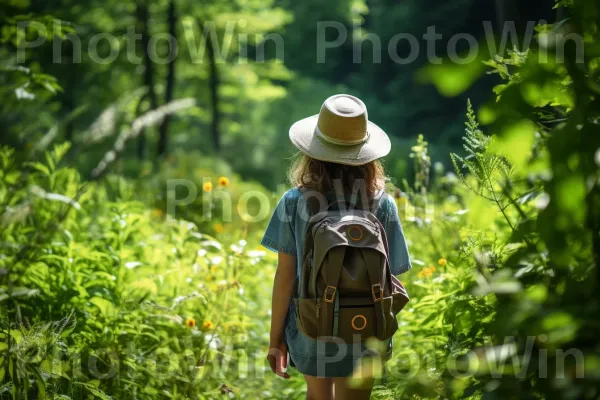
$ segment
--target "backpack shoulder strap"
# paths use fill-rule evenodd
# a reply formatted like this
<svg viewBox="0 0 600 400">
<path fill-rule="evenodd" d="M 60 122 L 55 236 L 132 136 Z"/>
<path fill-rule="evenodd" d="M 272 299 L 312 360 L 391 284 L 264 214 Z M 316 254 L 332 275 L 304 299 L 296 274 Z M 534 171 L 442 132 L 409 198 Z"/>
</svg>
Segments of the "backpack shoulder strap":
<svg viewBox="0 0 600 400">
<path fill-rule="evenodd" d="M 345 254 L 346 250 L 346 246 L 337 246 L 329 250 L 328 255 L 328 268 L 325 268 L 325 277 L 328 284 L 334 287 L 337 287 L 341 274 L 343 267 L 343 261 Z"/>
</svg>

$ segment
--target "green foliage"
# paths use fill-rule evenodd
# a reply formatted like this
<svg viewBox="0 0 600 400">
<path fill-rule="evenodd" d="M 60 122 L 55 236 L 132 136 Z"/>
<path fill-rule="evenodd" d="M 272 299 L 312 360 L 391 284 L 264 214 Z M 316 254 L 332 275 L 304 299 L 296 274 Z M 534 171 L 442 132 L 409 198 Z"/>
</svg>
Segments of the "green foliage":
<svg viewBox="0 0 600 400">
<path fill-rule="evenodd" d="M 264 351 L 268 343 L 269 295 L 277 258 L 257 247 L 265 221 L 284 188 L 272 194 L 263 188 L 283 181 L 285 154 L 292 154 L 285 132 L 292 121 L 318 111 L 315 105 L 332 92 L 369 91 L 368 104 L 378 104 L 373 113 L 388 121 L 420 115 L 432 107 L 429 101 L 416 102 L 406 95 L 414 83 L 387 65 L 365 64 L 362 74 L 382 80 L 359 80 L 347 63 L 329 64 L 314 71 L 298 68 L 313 56 L 299 51 L 289 63 L 237 64 L 226 58 L 221 69 L 223 156 L 214 156 L 203 131 L 211 123 L 209 94 L 196 88 L 207 83 L 208 65 L 181 62 L 176 99 L 196 98 L 195 104 L 176 116 L 172 140 L 178 146 L 163 160 L 141 162 L 133 158 L 133 139 L 143 131 L 154 141 L 153 126 L 172 113 L 166 104 L 147 112 L 147 87 L 132 78 L 132 67 L 120 59 L 109 69 L 85 63 L 85 75 L 68 79 L 72 69 L 52 65 L 44 52 L 26 52 L 27 68 L 14 67 L 12 42 L 24 39 L 9 24 L 2 32 L 0 88 L 4 97 L 0 118 L 14 146 L 0 147 L 0 398 L 121 399 L 304 398 L 302 377 L 295 373 L 291 382 L 281 382 L 265 370 Z M 422 74 L 447 95 L 460 95 L 485 69 L 502 82 L 494 88 L 494 99 L 479 109 L 468 102 L 462 152 L 450 156 L 455 170 L 445 174 L 432 149 L 443 144 L 425 128 L 413 147 L 393 136 L 396 148 L 391 160 L 392 182 L 402 182 L 401 190 L 390 183 L 413 259 L 413 270 L 402 277 L 412 298 L 409 307 L 402 313 L 385 384 L 379 382 L 372 398 L 592 399 L 599 396 L 598 315 L 600 280 L 600 136 L 600 54 L 597 41 L 600 11 L 596 0 L 557 1 L 569 14 L 567 21 L 537 27 L 536 42 L 527 52 L 515 49 L 484 62 L 447 70 L 448 64 L 427 68 Z M 182 21 L 189 25 L 200 19 L 217 19 L 218 37 L 225 40 L 228 19 L 247 18 L 247 26 L 238 26 L 256 45 L 267 31 L 287 27 L 287 34 L 300 42 L 316 32 L 304 28 L 314 21 L 312 2 L 288 4 L 264 12 L 261 1 L 210 2 L 199 8 L 180 3 Z M 348 23 L 354 18 L 389 39 L 394 21 L 406 21 L 406 31 L 413 32 L 435 14 L 415 13 L 421 2 L 402 4 L 337 1 L 319 11 Z M 40 15 L 61 11 L 90 28 L 115 32 L 135 16 L 133 2 L 87 2 L 88 8 L 70 8 L 63 2 L 33 5 Z M 8 20 L 20 19 L 30 4 L 12 1 Z M 457 14 L 471 2 L 449 2 L 440 12 Z M 405 156 L 409 147 L 414 178 L 408 183 Z M 112 75 L 115 84 L 86 87 L 81 82 L 101 82 Z M 157 19 L 167 2 L 157 2 L 149 10 Z M 73 146 L 55 145 L 71 129 Z M 318 81 L 334 75 L 346 85 Z M 411 125 L 399 125 L 397 131 L 420 132 Z M 581 42 L 565 40 L 566 34 L 579 34 Z M 335 50 L 343 61 L 348 45 Z M 463 21 L 452 21 L 445 29 L 450 32 Z M 434 88 L 418 93 L 428 99 Z M 163 31 L 163 21 L 151 29 Z M 44 24 L 47 17 L 31 16 Z"/>
<path fill-rule="evenodd" d="M 337 0 L 326 6 L 320 2 L 269 1 L 232 2 L 210 1 L 200 4 L 176 0 L 176 33 L 178 44 L 173 92 L 176 99 L 195 98 L 196 106 L 169 118 L 168 149 L 186 148 L 201 151 L 204 155 L 223 157 L 248 180 L 257 180 L 272 189 L 284 179 L 285 159 L 269 157 L 273 149 L 280 150 L 293 116 L 301 109 L 316 113 L 322 100 L 336 92 L 352 93 L 364 99 L 369 106 L 371 117 L 396 139 L 397 147 L 407 146 L 415 132 L 424 132 L 447 163 L 446 153 L 457 146 L 461 123 L 459 109 L 428 87 L 417 88 L 412 75 L 426 60 L 422 57 L 407 65 L 393 61 L 388 53 L 404 57 L 409 50 L 402 39 L 394 48 L 390 41 L 400 30 L 420 37 L 424 27 L 438 23 L 442 15 L 455 15 L 454 19 L 437 26 L 447 40 L 453 32 L 472 32 L 466 17 L 474 0 L 453 1 L 429 13 L 418 0 L 402 4 L 386 1 L 371 4 L 355 0 Z M 146 65 L 142 57 L 145 44 L 137 38 L 133 43 L 126 33 L 132 27 L 138 35 L 144 25 L 142 9 L 148 11 L 148 34 L 156 38 L 170 30 L 166 18 L 169 1 L 86 1 L 77 5 L 62 0 L 53 2 L 19 1 L 0 6 L 0 19 L 2 23 L 0 92 L 5 100 L 0 107 L 0 123 L 4 128 L 1 142 L 23 149 L 43 138 L 71 142 L 86 174 L 108 149 L 110 139 L 101 140 L 92 148 L 78 146 L 89 132 L 88 128 L 119 100 L 143 88 L 156 94 L 157 106 L 164 105 L 168 70 L 162 61 Z M 314 47 L 324 38 L 319 34 L 318 21 L 340 22 L 347 33 L 344 44 L 327 50 L 326 63 L 318 62 Z M 123 156 L 154 161 L 158 138 L 158 128 L 152 127 L 143 131 L 138 143 L 131 143 L 123 149 Z M 216 78 L 218 104 L 214 106 L 211 87 L 213 74 L 203 32 L 207 26 L 212 28 L 217 49 Z M 151 96 L 147 93 L 128 106 L 129 121 L 146 114 L 152 106 Z M 89 55 L 97 50 L 100 59 L 109 55 L 108 40 L 90 41 L 97 34 L 114 36 L 113 50 L 119 49 L 116 58 L 111 63 L 101 63 Z M 381 40 L 382 63 L 375 62 L 367 34 L 376 34 Z M 156 55 L 163 61 L 167 51 L 166 40 L 156 40 Z M 221 136 L 221 148 L 215 152 L 214 125 Z M 23 45 L 38 37 L 45 41 L 34 49 Z M 26 29 L 16 25 L 22 19 L 36 23 Z M 363 60 L 359 69 L 355 59 L 359 43 Z M 146 79 L 146 69 L 152 69 L 153 82 Z M 127 170 L 133 178 L 144 168 Z M 16 52 L 22 54 L 22 60 L 15 64 Z M 397 155 L 406 153 L 407 148 L 402 148 Z"/>
<path fill-rule="evenodd" d="M 411 310 L 404 315 L 411 338 L 403 349 L 410 349 L 391 362 L 405 361 L 423 350 L 430 337 L 434 343 L 426 354 L 431 357 L 426 374 L 402 375 L 391 381 L 381 398 L 403 398 L 414 395 L 429 398 L 536 398 L 555 399 L 596 397 L 599 389 L 595 376 L 598 368 L 597 347 L 598 332 L 593 313 L 599 306 L 595 293 L 598 289 L 598 229 L 599 225 L 598 178 L 600 164 L 594 161 L 600 147 L 599 137 L 590 132 L 598 129 L 598 59 L 589 32 L 595 32 L 598 25 L 597 5 L 592 2 L 580 2 L 571 9 L 572 24 L 539 28 L 538 42 L 544 45 L 524 53 L 513 51 L 485 64 L 506 81 L 496 87 L 497 100 L 483 107 L 479 114 L 487 126 L 481 127 L 469 101 L 464 142 L 465 155 L 451 154 L 460 185 L 452 176 L 446 175 L 426 200 L 418 198 L 419 191 L 409 189 L 398 195 L 399 204 L 416 269 L 406 279 L 410 293 L 416 293 L 415 311 L 424 304 L 414 324 Z M 560 41 L 548 46 L 548 32 L 563 33 L 565 29 L 580 29 L 588 56 L 577 64 L 574 49 Z M 450 294 L 429 311 L 429 300 L 441 283 L 446 285 L 441 295 Z M 418 257 L 433 254 L 444 256 L 448 263 L 442 268 Z M 559 44 L 566 45 L 564 63 L 546 62 L 561 54 Z M 451 215 L 445 212 L 453 202 L 467 206 Z M 419 277 L 426 292 L 418 292 Z M 437 202 L 433 201 L 441 192 L 446 195 Z"/>
<path fill-rule="evenodd" d="M 592 139 L 589 129 L 597 129 L 598 93 L 592 88 L 598 83 L 597 60 L 592 53 L 580 63 L 568 44 L 557 41 L 551 46 L 537 48 L 525 53 L 512 52 L 507 59 L 499 58 L 486 64 L 508 82 L 494 89 L 498 96 L 497 103 L 482 110 L 482 116 L 495 123 L 489 128 L 500 133 L 488 136 L 481 131 L 470 106 L 465 141 L 466 157 L 452 155 L 456 170 L 462 180 L 489 204 L 473 203 L 478 216 L 485 215 L 490 203 L 503 216 L 496 226 L 508 225 L 509 232 L 493 232 L 492 239 L 501 246 L 478 257 L 479 275 L 476 294 L 493 293 L 498 300 L 494 318 L 485 323 L 483 331 L 500 350 L 516 345 L 516 355 L 531 352 L 528 364 L 520 364 L 516 371 L 510 367 L 514 357 L 505 358 L 500 364 L 500 375 L 477 372 L 464 388 L 464 394 L 483 390 L 493 381 L 496 389 L 489 394 L 501 399 L 522 394 L 547 398 L 573 397 L 569 393 L 597 393 L 597 384 L 581 376 L 584 366 L 594 362 L 595 345 L 587 339 L 597 331 L 589 325 L 593 317 L 579 306 L 585 301 L 587 307 L 599 307 L 592 293 L 598 289 L 597 227 L 600 221 L 596 212 L 599 206 L 597 194 L 598 164 L 590 163 L 600 145 L 597 138 Z M 590 2 L 580 2 L 571 9 L 572 17 L 582 24 L 568 25 L 584 38 L 599 25 L 597 21 L 582 16 L 598 8 Z M 561 25 L 540 30 L 539 42 L 547 45 L 548 32 L 561 33 Z M 575 360 L 562 359 L 561 352 L 576 348 L 581 357 Z M 546 61 L 561 56 L 560 44 L 566 46 L 564 65 Z M 563 368 L 572 372 L 560 384 Z M 514 344 L 505 342 L 507 337 L 516 337 Z M 480 364 L 490 354 L 487 350 L 479 360 Z M 594 43 L 585 39 L 586 51 Z M 585 179 L 588 183 L 585 190 L 582 186 Z M 482 226 L 490 226 L 487 220 Z"/>
<path fill-rule="evenodd" d="M 428 186 L 429 180 L 431 161 L 427 153 L 428 149 L 428 144 L 424 139 L 423 135 L 418 135 L 417 141 L 417 145 L 412 147 L 410 157 L 414 159 L 415 165 L 415 177 L 414 181 L 415 189 L 425 195 Z"/>
<path fill-rule="evenodd" d="M 1 327 L 0 372 L 5 390 L 15 398 L 164 398 L 209 398 L 228 391 L 246 397 L 274 398 L 260 382 L 277 382 L 265 374 L 262 351 L 266 344 L 268 297 L 264 295 L 269 286 L 273 263 L 262 250 L 254 249 L 248 242 L 257 243 L 257 229 L 234 239 L 222 231 L 225 244 L 198 230 L 195 224 L 165 216 L 135 200 L 135 185 L 111 174 L 102 183 L 84 183 L 73 169 L 58 167 L 68 146 L 57 146 L 42 160 L 19 165 L 13 150 L 4 147 L 0 152 L 0 213 L 3 227 L 0 236 L 2 246 L 0 300 Z M 235 190 L 240 183 L 233 181 L 222 191 Z M 212 224 L 221 223 L 215 214 Z"/>
<path fill-rule="evenodd" d="M 502 154 L 488 152 L 491 143 L 491 138 L 485 135 L 479 128 L 470 100 L 467 107 L 467 119 L 464 140 L 464 146 L 467 156 L 463 157 L 456 154 L 451 154 L 451 158 L 457 173 L 461 180 L 467 187 L 486 199 L 500 203 L 502 194 L 497 194 L 499 182 L 510 180 L 513 173 L 511 166 Z M 463 171 L 467 171 L 469 175 L 467 177 Z"/>
</svg>

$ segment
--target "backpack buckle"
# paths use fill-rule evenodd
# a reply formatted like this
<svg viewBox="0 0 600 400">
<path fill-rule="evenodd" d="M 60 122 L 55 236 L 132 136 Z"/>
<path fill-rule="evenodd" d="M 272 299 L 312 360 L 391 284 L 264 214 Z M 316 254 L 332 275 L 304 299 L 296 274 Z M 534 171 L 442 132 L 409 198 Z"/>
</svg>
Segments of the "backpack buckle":
<svg viewBox="0 0 600 400">
<path fill-rule="evenodd" d="M 327 286 L 324 293 L 324 301 L 328 303 L 333 303 L 334 301 L 336 291 L 336 287 L 332 286 Z M 328 296 L 329 294 L 329 298 Z"/>
<path fill-rule="evenodd" d="M 376 302 L 382 301 L 383 297 L 383 291 L 381 285 L 382 284 L 376 284 L 372 285 L 372 292 L 373 300 Z"/>
</svg>

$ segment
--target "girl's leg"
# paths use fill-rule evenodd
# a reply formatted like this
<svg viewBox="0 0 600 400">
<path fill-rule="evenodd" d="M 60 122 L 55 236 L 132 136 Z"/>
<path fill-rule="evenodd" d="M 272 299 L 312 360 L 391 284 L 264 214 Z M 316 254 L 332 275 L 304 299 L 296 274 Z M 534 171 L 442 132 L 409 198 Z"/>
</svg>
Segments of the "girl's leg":
<svg viewBox="0 0 600 400">
<path fill-rule="evenodd" d="M 359 388 L 349 387 L 348 384 L 348 378 L 333 378 L 334 392 L 334 400 L 369 400 L 370 396 L 374 383 L 374 379 L 364 379 L 360 387 Z"/>
<path fill-rule="evenodd" d="M 333 383 L 331 378 L 320 377 L 304 375 L 305 379 L 307 383 L 307 400 L 333 400 Z"/>
</svg>

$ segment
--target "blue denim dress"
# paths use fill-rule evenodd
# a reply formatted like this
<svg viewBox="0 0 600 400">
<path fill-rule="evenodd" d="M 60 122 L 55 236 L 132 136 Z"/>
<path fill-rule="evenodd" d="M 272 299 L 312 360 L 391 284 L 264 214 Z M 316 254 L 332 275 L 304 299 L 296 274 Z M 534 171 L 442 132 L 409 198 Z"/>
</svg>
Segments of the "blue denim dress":
<svg viewBox="0 0 600 400">
<path fill-rule="evenodd" d="M 285 327 L 285 338 L 293 365 L 304 375 L 331 377 L 347 377 L 352 373 L 355 364 L 366 349 L 362 345 L 340 344 L 329 342 L 317 341 L 304 335 L 296 326 L 294 303 L 290 302 Z M 307 207 L 304 197 L 298 188 L 294 188 L 287 191 L 280 200 L 269 223 L 261 243 L 265 247 L 275 252 L 282 252 L 297 257 L 296 279 L 300 279 L 301 273 L 304 238 L 307 222 Z M 412 267 L 403 231 L 399 219 L 396 204 L 391 196 L 384 193 L 379 202 L 379 206 L 375 214 L 385 228 L 389 247 L 389 258 L 392 274 L 398 275 L 407 271 Z"/>
</svg>

